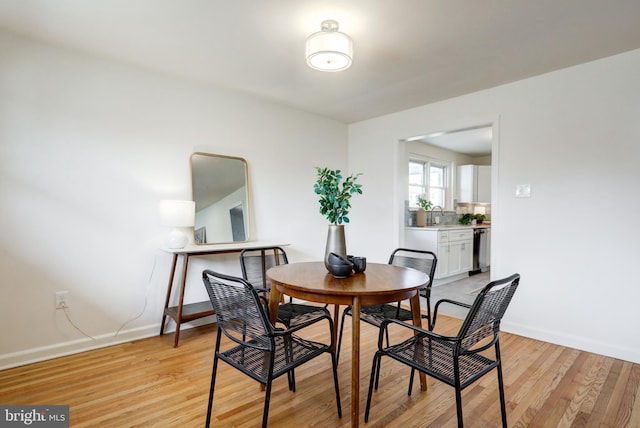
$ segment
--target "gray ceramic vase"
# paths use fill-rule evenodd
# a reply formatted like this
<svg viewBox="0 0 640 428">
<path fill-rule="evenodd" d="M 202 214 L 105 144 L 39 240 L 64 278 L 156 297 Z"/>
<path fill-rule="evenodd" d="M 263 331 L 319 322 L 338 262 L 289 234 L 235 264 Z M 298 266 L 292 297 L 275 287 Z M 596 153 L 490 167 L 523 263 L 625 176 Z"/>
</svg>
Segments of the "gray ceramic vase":
<svg viewBox="0 0 640 428">
<path fill-rule="evenodd" d="M 345 236 L 344 225 L 329 224 L 324 259 L 325 267 L 329 270 L 328 258 L 331 252 L 335 253 L 345 258 L 347 257 L 346 245 L 345 240 Z"/>
</svg>

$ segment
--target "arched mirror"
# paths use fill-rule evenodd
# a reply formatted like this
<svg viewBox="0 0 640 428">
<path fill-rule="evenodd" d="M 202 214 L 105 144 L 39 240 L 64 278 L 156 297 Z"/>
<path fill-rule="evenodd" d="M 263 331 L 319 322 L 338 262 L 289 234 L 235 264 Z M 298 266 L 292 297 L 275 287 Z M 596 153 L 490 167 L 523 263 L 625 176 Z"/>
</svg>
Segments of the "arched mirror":
<svg viewBox="0 0 640 428">
<path fill-rule="evenodd" d="M 192 154 L 190 159 L 192 178 L 193 199 L 196 203 L 195 214 L 194 240 L 196 244 L 207 244 L 249 241 L 249 227 L 248 172 L 247 161 L 242 158 L 197 152 Z"/>
</svg>

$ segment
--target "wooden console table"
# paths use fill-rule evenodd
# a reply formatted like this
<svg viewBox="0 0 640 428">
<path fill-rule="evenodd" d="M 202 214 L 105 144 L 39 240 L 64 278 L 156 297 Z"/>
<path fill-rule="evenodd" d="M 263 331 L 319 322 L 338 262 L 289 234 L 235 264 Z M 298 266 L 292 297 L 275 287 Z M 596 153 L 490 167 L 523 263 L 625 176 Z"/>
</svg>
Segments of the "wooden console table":
<svg viewBox="0 0 640 428">
<path fill-rule="evenodd" d="M 190 257 L 199 256 L 240 252 L 246 249 L 258 249 L 263 247 L 278 246 L 284 246 L 287 244 L 276 244 L 268 242 L 252 241 L 246 242 L 222 244 L 189 245 L 181 249 L 176 249 L 162 248 L 162 250 L 173 255 L 170 273 L 160 332 L 160 336 L 164 334 L 165 327 L 168 316 L 176 322 L 176 328 L 174 338 L 174 347 L 178 347 L 181 324 L 187 322 L 215 314 L 210 301 L 206 301 L 187 304 L 184 304 L 184 297 L 187 278 L 188 266 Z M 180 284 L 179 300 L 176 306 L 169 306 L 179 256 L 183 257 L 182 276 Z"/>
</svg>

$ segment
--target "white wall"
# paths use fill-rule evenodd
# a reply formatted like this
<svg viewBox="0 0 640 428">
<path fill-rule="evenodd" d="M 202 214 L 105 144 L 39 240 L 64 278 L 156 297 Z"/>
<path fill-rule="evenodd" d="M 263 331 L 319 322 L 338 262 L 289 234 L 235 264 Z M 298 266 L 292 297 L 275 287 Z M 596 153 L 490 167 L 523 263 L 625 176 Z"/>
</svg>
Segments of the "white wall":
<svg viewBox="0 0 640 428">
<path fill-rule="evenodd" d="M 244 157 L 248 162 L 255 238 L 291 244 L 289 255 L 292 261 L 322 258 L 326 236 L 326 221 L 320 216 L 313 189 L 315 166 L 346 167 L 347 128 L 344 124 L 249 97 L 184 82 L 0 33 L 0 243 L 1 301 L 5 302 L 0 318 L 4 327 L 0 347 L 0 368 L 132 338 L 158 334 L 171 257 L 159 251 L 164 231 L 158 224 L 157 203 L 163 199 L 191 199 L 189 155 L 197 151 Z M 207 298 L 198 273 L 206 266 L 240 274 L 237 255 L 204 258 L 190 264 L 192 275 L 186 297 L 190 302 Z M 99 341 L 94 342 L 77 332 L 54 306 L 54 292 L 61 290 L 70 291 L 70 314 L 76 325 Z"/>
<path fill-rule="evenodd" d="M 502 325 L 507 331 L 640 363 L 640 336 L 636 330 L 640 320 L 637 307 L 640 300 L 637 269 L 640 235 L 635 218 L 640 209 L 637 186 L 640 182 L 640 128 L 637 123 L 640 116 L 640 49 L 631 52 L 476 93 L 354 124 L 349 127 L 349 168 L 363 174 L 365 197 L 355 205 L 351 229 L 354 254 L 366 255 L 381 260 L 400 241 L 401 189 L 391 183 L 398 182 L 399 139 L 494 122 L 497 142 L 493 152 L 494 188 L 492 210 L 492 277 L 497 278 L 519 271 L 523 281 Z M 533 195 L 528 199 L 514 198 L 517 184 L 531 184 Z"/>
<path fill-rule="evenodd" d="M 181 81 L 20 39 L 0 32 L 0 273 L 0 299 L 6 303 L 0 317 L 5 329 L 0 345 L 0 368 L 133 338 L 158 333 L 170 257 L 158 250 L 164 232 L 157 224 L 158 200 L 190 197 L 189 154 L 200 151 L 245 157 L 248 161 L 255 238 L 292 244 L 288 252 L 292 261 L 320 259 L 327 231 L 312 189 L 317 165 L 363 173 L 364 195 L 355 198 L 347 233 L 348 252 L 384 262 L 399 241 L 402 221 L 399 139 L 495 121 L 497 145 L 493 155 L 494 177 L 492 270 L 496 277 L 520 271 L 524 280 L 504 323 L 505 330 L 640 363 L 637 305 L 640 296 L 635 269 L 640 233 L 633 220 L 640 207 L 636 188 L 640 180 L 640 129 L 636 123 L 640 113 L 640 50 L 469 95 L 346 126 L 330 120 L 244 96 Z M 207 266 L 239 274 L 236 255 L 206 258 L 191 264 L 187 301 L 205 298 L 197 273 Z M 53 309 L 56 290 L 70 290 L 71 316 L 77 325 L 100 341 L 94 343 L 72 328 L 61 312 Z M 531 199 L 514 198 L 516 184 L 531 183 L 533 191 Z"/>
</svg>

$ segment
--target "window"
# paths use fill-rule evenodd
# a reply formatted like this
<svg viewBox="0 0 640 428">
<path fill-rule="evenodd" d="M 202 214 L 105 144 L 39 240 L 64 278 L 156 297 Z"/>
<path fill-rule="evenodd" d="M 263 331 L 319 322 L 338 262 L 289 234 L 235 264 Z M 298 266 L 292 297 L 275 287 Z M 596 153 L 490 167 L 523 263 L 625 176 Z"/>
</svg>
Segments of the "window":
<svg viewBox="0 0 640 428">
<path fill-rule="evenodd" d="M 444 208 L 446 204 L 448 188 L 447 171 L 448 167 L 445 162 L 434 160 L 425 160 L 411 159 L 409 162 L 409 200 L 411 206 L 416 206 L 417 198 L 422 195 L 426 199 L 431 201 L 434 206 L 439 206 Z"/>
</svg>

